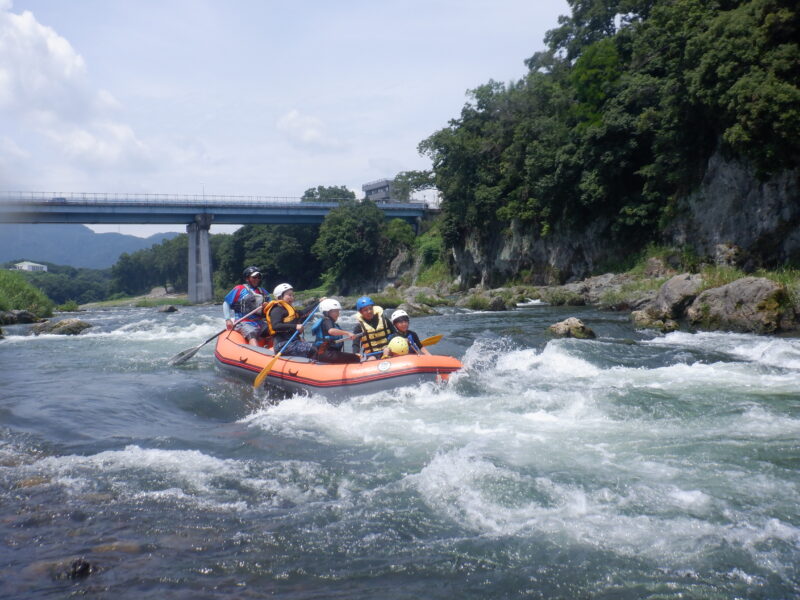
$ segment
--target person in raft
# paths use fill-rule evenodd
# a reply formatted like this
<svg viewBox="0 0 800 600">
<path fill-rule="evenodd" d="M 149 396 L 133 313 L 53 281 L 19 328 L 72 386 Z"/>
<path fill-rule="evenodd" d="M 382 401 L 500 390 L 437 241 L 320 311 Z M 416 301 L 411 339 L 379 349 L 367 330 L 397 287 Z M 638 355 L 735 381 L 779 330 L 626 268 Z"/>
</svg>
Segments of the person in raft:
<svg viewBox="0 0 800 600">
<path fill-rule="evenodd" d="M 388 358 L 407 355 L 409 352 L 409 343 L 407 339 L 399 335 L 395 335 L 389 342 L 382 352 L 382 358 Z"/>
<path fill-rule="evenodd" d="M 241 333 L 248 343 L 254 345 L 262 345 L 268 330 L 262 311 L 257 311 L 234 325 L 234 321 L 240 319 L 262 305 L 270 299 L 268 292 L 260 287 L 262 276 L 257 267 L 249 266 L 243 272 L 244 283 L 236 286 L 225 296 L 223 304 L 223 313 L 228 331 L 233 329 Z"/>
<path fill-rule="evenodd" d="M 368 358 L 371 354 L 380 352 L 387 346 L 390 336 L 396 332 L 393 326 L 383 313 L 381 306 L 376 306 L 371 298 L 367 296 L 362 296 L 357 300 L 356 305 L 357 312 L 356 317 L 358 322 L 353 331 L 355 335 L 362 334 L 359 341 L 353 340 L 353 352 L 357 353 L 360 349 L 362 354 Z"/>
<path fill-rule="evenodd" d="M 393 311 L 391 321 L 397 332 L 397 336 L 406 338 L 411 351 L 419 354 L 430 355 L 429 351 L 423 347 L 418 335 L 413 331 L 409 329 L 410 323 L 410 317 L 404 310 L 400 309 Z"/>
<path fill-rule="evenodd" d="M 315 356 L 316 350 L 312 344 L 301 339 L 299 335 L 294 338 L 290 344 L 285 345 L 296 331 L 302 334 L 304 329 L 302 323 L 315 308 L 317 302 L 297 311 L 292 305 L 294 298 L 294 289 L 289 283 L 281 283 L 275 287 L 273 293 L 274 299 L 265 305 L 264 309 L 269 335 L 273 336 L 273 349 L 285 356 L 297 356 L 311 358 Z"/>
<path fill-rule="evenodd" d="M 316 360 L 321 362 L 338 364 L 359 363 L 361 359 L 359 355 L 342 351 L 344 338 L 355 340 L 356 335 L 340 328 L 337 322 L 341 309 L 341 304 L 336 299 L 326 299 L 321 302 L 319 307 L 323 317 L 316 322 L 312 328 L 315 338 L 314 346 L 317 350 Z"/>
</svg>

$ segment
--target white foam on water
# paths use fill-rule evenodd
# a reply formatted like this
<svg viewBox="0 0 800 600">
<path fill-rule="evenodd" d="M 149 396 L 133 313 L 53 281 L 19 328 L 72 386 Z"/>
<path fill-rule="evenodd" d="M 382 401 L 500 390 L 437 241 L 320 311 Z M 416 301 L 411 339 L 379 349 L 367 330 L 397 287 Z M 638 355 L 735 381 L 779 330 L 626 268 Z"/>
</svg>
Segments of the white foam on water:
<svg viewBox="0 0 800 600">
<path fill-rule="evenodd" d="M 104 331 L 97 327 L 86 329 L 77 336 L 69 336 L 52 334 L 30 335 L 13 335 L 3 339 L 0 343 L 44 343 L 48 344 L 57 343 L 81 343 L 88 340 L 94 341 L 103 339 L 114 340 L 119 340 L 127 342 L 170 341 L 188 341 L 198 344 L 224 328 L 224 322 L 220 319 L 199 315 L 196 321 L 188 324 L 176 322 L 168 322 L 158 319 L 142 319 L 135 322 L 122 325 L 110 331 Z"/>
<path fill-rule="evenodd" d="M 469 447 L 437 454 L 419 473 L 406 477 L 406 484 L 417 491 L 431 508 L 445 517 L 480 534 L 495 536 L 546 537 L 550 542 L 563 544 L 576 543 L 613 551 L 617 554 L 690 564 L 710 547 L 727 543 L 745 547 L 763 564 L 774 559 L 760 547 L 763 543 L 779 541 L 800 545 L 800 529 L 789 523 L 760 514 L 732 512 L 725 520 L 713 518 L 721 501 L 700 490 L 648 481 L 627 488 L 624 494 L 605 486 L 592 488 L 587 485 L 559 482 L 550 476 L 525 474 L 497 464 Z"/>
<path fill-rule="evenodd" d="M 26 467 L 23 474 L 44 474 L 77 496 L 92 490 L 98 485 L 109 486 L 119 497 L 137 500 L 177 501 L 218 510 L 243 510 L 249 506 L 241 497 L 242 489 L 249 491 L 256 505 L 302 504 L 325 498 L 328 494 L 326 487 L 320 484 L 321 472 L 317 465 L 292 461 L 263 464 L 231 459 L 219 459 L 195 450 L 178 450 L 146 449 L 130 444 L 122 450 L 105 451 L 91 456 L 65 456 L 44 458 Z"/>
<path fill-rule="evenodd" d="M 516 303 L 516 307 L 525 307 L 538 306 L 547 305 L 547 303 L 540 299 L 527 299 L 523 302 Z"/>
<path fill-rule="evenodd" d="M 673 332 L 661 337 L 657 337 L 642 343 L 656 345 L 681 347 L 728 354 L 732 357 L 759 364 L 787 369 L 800 370 L 800 339 L 765 337 L 752 334 L 747 334 L 708 332 L 691 333 L 683 332 Z"/>
</svg>

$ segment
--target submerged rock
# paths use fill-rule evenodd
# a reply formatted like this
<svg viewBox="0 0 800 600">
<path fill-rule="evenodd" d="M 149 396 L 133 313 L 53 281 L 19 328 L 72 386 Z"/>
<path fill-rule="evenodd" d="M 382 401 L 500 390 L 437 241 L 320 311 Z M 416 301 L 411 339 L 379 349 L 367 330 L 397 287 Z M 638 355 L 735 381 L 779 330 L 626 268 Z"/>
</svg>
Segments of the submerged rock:
<svg viewBox="0 0 800 600">
<path fill-rule="evenodd" d="M 596 337 L 596 334 L 579 319 L 571 317 L 563 321 L 549 326 L 548 331 L 552 334 L 558 337 L 571 337 L 581 339 L 591 339 Z"/>
<path fill-rule="evenodd" d="M 35 325 L 32 330 L 35 335 L 45 334 L 64 335 L 77 335 L 86 329 L 92 327 L 92 325 L 79 319 L 73 318 L 55 322 L 49 321 Z"/>
<path fill-rule="evenodd" d="M 655 329 L 666 333 L 678 330 L 679 326 L 675 320 L 671 319 L 666 319 L 654 318 L 648 310 L 636 310 L 631 313 L 631 317 L 634 327 L 642 329 Z"/>
<path fill-rule="evenodd" d="M 704 291 L 696 298 L 687 311 L 687 316 L 692 323 L 707 329 L 723 329 L 759 333 L 772 333 L 794 329 L 796 325 L 794 309 L 784 286 L 768 279 L 755 277 L 745 277 L 720 287 Z"/>
</svg>

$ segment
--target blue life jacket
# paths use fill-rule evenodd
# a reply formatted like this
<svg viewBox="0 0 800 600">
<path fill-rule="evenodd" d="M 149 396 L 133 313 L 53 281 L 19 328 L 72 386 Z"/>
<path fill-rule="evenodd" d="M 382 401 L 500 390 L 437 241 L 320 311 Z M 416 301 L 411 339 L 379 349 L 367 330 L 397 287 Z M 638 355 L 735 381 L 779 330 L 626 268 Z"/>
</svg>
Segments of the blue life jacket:
<svg viewBox="0 0 800 600">
<path fill-rule="evenodd" d="M 343 337 L 341 336 L 323 336 L 322 324 L 326 317 L 323 317 L 315 322 L 315 323 L 312 327 L 312 332 L 315 336 L 314 347 L 319 348 L 325 341 L 330 342 L 328 349 L 337 350 L 341 350 Z M 333 328 L 338 325 L 334 322 L 333 322 Z"/>
</svg>

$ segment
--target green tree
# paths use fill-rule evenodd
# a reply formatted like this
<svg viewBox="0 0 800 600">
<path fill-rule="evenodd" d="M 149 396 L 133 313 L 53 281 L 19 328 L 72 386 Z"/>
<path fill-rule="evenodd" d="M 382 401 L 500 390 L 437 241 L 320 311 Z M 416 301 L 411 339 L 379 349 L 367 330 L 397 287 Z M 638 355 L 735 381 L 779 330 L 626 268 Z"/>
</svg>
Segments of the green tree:
<svg viewBox="0 0 800 600">
<path fill-rule="evenodd" d="M 352 201 L 345 201 L 337 208 L 330 211 L 320 227 L 319 236 L 313 246 L 312 250 L 319 260 L 330 282 L 345 287 L 367 281 L 381 272 L 387 262 L 387 251 L 384 234 L 385 228 L 383 212 L 371 201 L 356 202 Z"/>
<path fill-rule="evenodd" d="M 355 193 L 351 191 L 345 186 L 318 186 L 315 188 L 310 188 L 306 190 L 301 198 L 302 202 L 337 202 L 345 200 L 356 200 Z"/>
<path fill-rule="evenodd" d="M 400 171 L 393 180 L 392 188 L 394 199 L 405 202 L 410 201 L 412 194 L 419 191 L 434 188 L 435 184 L 432 171 L 428 170 L 418 171 Z"/>
</svg>

